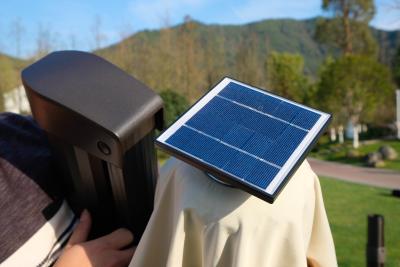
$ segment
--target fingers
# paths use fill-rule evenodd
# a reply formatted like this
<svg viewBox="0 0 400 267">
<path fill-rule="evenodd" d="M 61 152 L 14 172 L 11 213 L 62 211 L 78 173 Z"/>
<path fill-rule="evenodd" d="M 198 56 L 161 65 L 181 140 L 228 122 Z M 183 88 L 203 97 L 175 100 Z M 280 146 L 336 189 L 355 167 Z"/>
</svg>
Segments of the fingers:
<svg viewBox="0 0 400 267">
<path fill-rule="evenodd" d="M 117 250 L 125 247 L 129 245 L 133 240 L 133 235 L 129 230 L 122 228 L 120 228 L 109 234 L 98 239 L 97 240 L 97 241 L 102 243 L 106 246 L 112 249 L 117 249 Z"/>
<path fill-rule="evenodd" d="M 89 212 L 85 209 L 82 213 L 80 217 L 80 220 L 78 224 L 72 234 L 67 244 L 67 248 L 72 246 L 86 241 L 90 231 L 91 227 L 91 217 Z"/>
<path fill-rule="evenodd" d="M 135 252 L 136 248 L 135 246 L 134 248 L 126 249 L 127 250 L 117 251 L 115 254 L 115 258 L 118 259 L 118 264 L 119 262 L 120 266 L 128 266 Z"/>
</svg>

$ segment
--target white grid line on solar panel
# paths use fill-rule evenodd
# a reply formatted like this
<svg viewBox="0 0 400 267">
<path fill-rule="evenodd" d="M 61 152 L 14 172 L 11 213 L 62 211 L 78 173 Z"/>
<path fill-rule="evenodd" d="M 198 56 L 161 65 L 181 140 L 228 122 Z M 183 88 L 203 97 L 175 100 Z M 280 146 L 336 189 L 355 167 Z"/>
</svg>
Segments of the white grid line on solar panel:
<svg viewBox="0 0 400 267">
<path fill-rule="evenodd" d="M 283 167 L 281 169 L 276 175 L 275 177 L 268 186 L 265 191 L 270 194 L 273 194 L 282 182 L 282 181 L 287 175 L 297 162 L 300 157 L 304 152 L 308 146 L 317 135 L 322 127 L 326 123 L 329 118 L 329 115 L 325 113 L 321 113 L 321 116 L 304 138 L 297 148 L 287 160 Z"/>
<path fill-rule="evenodd" d="M 241 149 L 227 143 L 219 139 L 201 131 L 188 125 L 184 124 L 183 126 L 203 135 L 216 141 L 217 141 L 222 144 L 235 150 L 245 154 L 270 165 L 278 169 L 281 169 L 281 166 L 278 165 L 263 159 L 259 157 Z"/>
<path fill-rule="evenodd" d="M 259 191 L 266 192 L 266 190 L 266 189 L 262 187 L 248 181 L 244 178 L 242 178 L 230 172 L 224 171 L 230 174 L 231 176 L 244 183 L 250 187 L 254 188 L 254 189 Z M 187 152 L 188 151 L 183 150 L 178 147 L 174 146 L 171 146 L 175 149 L 181 152 L 182 153 L 194 158 L 210 166 L 215 168 L 216 166 L 213 165 L 201 158 Z M 223 170 L 222 168 L 218 168 L 219 170 Z M 272 182 L 275 178 L 271 181 Z M 268 192 L 267 192 L 267 193 L 272 194 Z M 263 161 L 264 163 L 266 162 L 264 161 Z"/>
<path fill-rule="evenodd" d="M 309 132 L 310 131 L 306 129 L 294 124 L 279 118 L 267 113 L 265 113 L 241 103 L 228 98 L 224 97 L 220 95 L 216 95 L 216 97 L 223 99 L 232 103 L 240 106 L 246 108 L 255 112 L 266 116 L 284 123 L 299 129 L 305 131 L 305 132 Z"/>
</svg>

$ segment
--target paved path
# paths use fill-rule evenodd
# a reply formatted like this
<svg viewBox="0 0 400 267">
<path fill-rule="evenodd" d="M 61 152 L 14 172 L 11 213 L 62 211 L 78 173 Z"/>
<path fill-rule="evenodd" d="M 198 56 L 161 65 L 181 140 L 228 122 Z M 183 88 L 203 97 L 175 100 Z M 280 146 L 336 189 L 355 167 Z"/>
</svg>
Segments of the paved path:
<svg viewBox="0 0 400 267">
<path fill-rule="evenodd" d="M 400 189 L 400 172 L 396 171 L 363 167 L 358 167 L 350 165 L 339 163 L 325 161 L 319 160 L 312 158 L 308 158 L 308 161 L 315 172 L 319 175 L 335 178 L 348 181 L 380 187 L 392 189 Z"/>
</svg>

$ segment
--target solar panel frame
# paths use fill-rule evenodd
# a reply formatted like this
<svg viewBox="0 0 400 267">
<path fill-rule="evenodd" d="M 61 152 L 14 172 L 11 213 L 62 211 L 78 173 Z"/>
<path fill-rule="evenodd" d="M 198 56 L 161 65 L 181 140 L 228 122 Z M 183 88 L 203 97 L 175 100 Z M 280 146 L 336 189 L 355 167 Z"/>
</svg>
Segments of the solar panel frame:
<svg viewBox="0 0 400 267">
<path fill-rule="evenodd" d="M 324 131 L 333 117 L 329 114 L 303 105 L 287 99 L 273 93 L 252 86 L 228 77 L 225 77 L 213 87 L 211 90 L 202 97 L 183 114 L 167 129 L 158 137 L 155 143 L 160 148 L 166 151 L 180 159 L 218 178 L 224 182 L 242 189 L 272 204 L 276 198 L 290 179 L 293 174 L 301 164 L 320 136 Z M 195 156 L 191 155 L 184 151 L 167 143 L 167 139 L 171 136 L 195 115 L 224 89 L 230 83 L 236 84 L 272 97 L 320 115 L 316 123 L 308 131 L 308 132 L 301 142 L 278 172 L 271 183 L 263 190 L 239 177 L 231 174 L 222 169 L 210 164 Z M 254 112 L 258 112 L 255 108 Z M 290 123 L 288 120 L 284 122 Z"/>
</svg>

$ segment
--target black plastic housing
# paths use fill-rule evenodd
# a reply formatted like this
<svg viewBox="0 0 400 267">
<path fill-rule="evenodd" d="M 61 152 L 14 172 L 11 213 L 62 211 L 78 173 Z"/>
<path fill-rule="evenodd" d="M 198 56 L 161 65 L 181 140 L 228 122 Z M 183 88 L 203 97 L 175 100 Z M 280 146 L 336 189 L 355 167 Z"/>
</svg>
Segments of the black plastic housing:
<svg viewBox="0 0 400 267">
<path fill-rule="evenodd" d="M 163 128 L 163 106 L 161 98 L 153 91 L 137 80 L 109 62 L 93 54 L 75 51 L 62 51 L 52 53 L 31 65 L 22 71 L 22 79 L 34 117 L 41 127 L 46 131 L 64 177 L 53 177 L 62 183 L 67 198 L 74 211 L 78 212 L 87 207 L 93 216 L 93 226 L 92 237 L 99 236 L 119 227 L 126 227 L 132 230 L 135 236 L 135 244 L 139 241 L 153 209 L 154 190 L 157 177 L 157 163 L 154 145 L 154 130 Z"/>
</svg>

